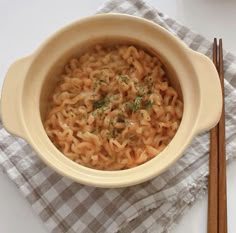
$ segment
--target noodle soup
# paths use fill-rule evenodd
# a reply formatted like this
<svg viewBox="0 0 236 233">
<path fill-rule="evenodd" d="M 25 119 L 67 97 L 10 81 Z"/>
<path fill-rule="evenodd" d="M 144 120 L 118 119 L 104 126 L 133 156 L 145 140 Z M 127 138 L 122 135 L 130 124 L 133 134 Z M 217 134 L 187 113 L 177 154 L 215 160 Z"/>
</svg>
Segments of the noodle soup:
<svg viewBox="0 0 236 233">
<path fill-rule="evenodd" d="M 67 157 L 75 162 L 88 167 L 101 170 L 118 170 L 131 168 L 146 162 L 159 154 L 168 144 L 174 136 L 181 122 L 183 111 L 183 104 L 176 90 L 169 82 L 164 66 L 158 57 L 152 55 L 137 46 L 129 45 L 115 45 L 108 47 L 97 45 L 77 58 L 72 58 L 65 66 L 64 70 L 60 75 L 60 79 L 50 98 L 50 107 L 44 122 L 46 133 L 56 147 Z"/>
</svg>

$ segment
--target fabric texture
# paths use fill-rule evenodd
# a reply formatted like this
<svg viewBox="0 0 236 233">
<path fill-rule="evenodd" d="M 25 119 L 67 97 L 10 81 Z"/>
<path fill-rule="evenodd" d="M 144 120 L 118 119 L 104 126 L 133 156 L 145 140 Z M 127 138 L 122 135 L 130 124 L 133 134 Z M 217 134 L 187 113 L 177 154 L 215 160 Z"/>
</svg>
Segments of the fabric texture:
<svg viewBox="0 0 236 233">
<path fill-rule="evenodd" d="M 58 233 L 103 233 L 107 232 L 112 233 L 119 232 L 123 233 L 134 232 L 138 233 L 145 232 L 168 232 L 188 207 L 199 197 L 206 193 L 207 189 L 209 138 L 209 133 L 204 133 L 196 137 L 185 153 L 183 157 L 164 173 L 150 181 L 132 187 L 113 189 L 105 189 L 86 186 L 76 183 L 58 174 L 44 164 L 38 157 L 27 142 L 22 139 L 13 136 L 6 132 L 0 122 L 0 163 L 6 173 L 17 186 L 47 227 L 49 232 Z M 146 18 L 162 26 L 178 37 L 191 48 L 211 57 L 213 45 L 202 36 L 196 33 L 148 5 L 143 0 L 110 0 L 103 5 L 97 13 L 103 13 L 116 12 L 130 14 Z M 236 137 L 236 57 L 225 51 L 224 56 L 226 120 L 227 159 L 235 158 L 236 142 L 232 140 Z"/>
</svg>

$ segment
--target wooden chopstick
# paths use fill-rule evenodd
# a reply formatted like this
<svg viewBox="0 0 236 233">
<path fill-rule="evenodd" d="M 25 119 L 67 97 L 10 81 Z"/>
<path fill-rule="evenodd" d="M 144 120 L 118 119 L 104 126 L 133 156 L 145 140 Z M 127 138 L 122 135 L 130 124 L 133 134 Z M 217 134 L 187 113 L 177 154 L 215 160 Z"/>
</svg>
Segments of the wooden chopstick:
<svg viewBox="0 0 236 233">
<path fill-rule="evenodd" d="M 209 168 L 208 189 L 208 233 L 218 233 L 218 125 L 215 126 L 215 127 L 211 129 L 210 134 L 210 147 L 209 164 Z M 217 68 L 217 43 L 216 39 L 214 39 L 213 48 L 213 62 Z"/>
<path fill-rule="evenodd" d="M 219 40 L 219 50 L 218 52 L 217 40 L 215 37 L 213 45 L 213 62 L 217 68 L 221 84 L 222 90 L 223 103 L 222 114 L 219 123 L 211 130 L 210 135 L 210 146 L 209 169 L 209 176 L 208 183 L 209 181 L 208 204 L 208 233 L 227 233 L 227 200 L 226 177 L 226 161 L 225 138 L 225 118 L 224 95 L 224 83 L 223 60 L 223 52 L 222 39 Z"/>
<path fill-rule="evenodd" d="M 219 233 L 227 233 L 227 197 L 226 176 L 226 155 L 225 134 L 225 115 L 224 94 L 224 81 L 223 60 L 223 52 L 222 39 L 220 39 L 219 42 L 219 57 L 218 70 L 222 88 L 223 103 L 222 114 L 219 123 L 219 155 L 218 153 L 219 159 L 219 177 L 218 184 L 219 194 L 218 201 L 219 199 L 218 205 L 218 209 L 219 209 L 218 213 L 219 221 L 218 219 L 219 229 Z"/>
</svg>

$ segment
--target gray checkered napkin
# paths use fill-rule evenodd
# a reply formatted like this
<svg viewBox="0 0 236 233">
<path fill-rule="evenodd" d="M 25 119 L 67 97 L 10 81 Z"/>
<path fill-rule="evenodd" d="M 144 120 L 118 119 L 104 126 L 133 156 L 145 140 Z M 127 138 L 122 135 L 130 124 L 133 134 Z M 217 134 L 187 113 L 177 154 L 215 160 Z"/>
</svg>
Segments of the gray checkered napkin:
<svg viewBox="0 0 236 233">
<path fill-rule="evenodd" d="M 183 213 L 197 198 L 206 192 L 207 186 L 209 137 L 207 133 L 197 136 L 182 158 L 173 166 L 163 174 L 148 182 L 128 188 L 112 189 L 105 189 L 90 187 L 75 183 L 70 180 L 59 175 L 44 164 L 37 156 L 30 146 L 23 140 L 8 134 L 0 125 L 0 163 L 6 173 L 13 180 L 45 224 L 50 232 L 59 233 L 70 233 L 81 232 L 85 233 L 141 232 L 168 232 Z M 110 0 L 97 12 L 118 12 L 130 14 L 146 18 L 164 27 L 180 38 L 191 48 L 211 57 L 211 43 L 201 36 L 171 19 L 157 10 L 149 6 L 141 0 Z M 227 153 L 229 159 L 235 157 L 236 143 L 233 139 L 236 135 L 236 56 L 225 52 L 225 85 Z"/>
</svg>

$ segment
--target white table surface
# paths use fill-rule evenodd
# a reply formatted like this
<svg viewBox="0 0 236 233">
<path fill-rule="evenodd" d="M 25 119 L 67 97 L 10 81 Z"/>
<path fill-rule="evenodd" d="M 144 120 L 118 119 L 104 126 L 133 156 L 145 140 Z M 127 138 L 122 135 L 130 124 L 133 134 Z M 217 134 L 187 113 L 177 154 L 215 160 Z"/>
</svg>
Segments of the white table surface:
<svg viewBox="0 0 236 233">
<path fill-rule="evenodd" d="M 15 60 L 30 53 L 48 36 L 56 30 L 68 23 L 79 18 L 93 14 L 94 12 L 105 0 L 72 0 L 68 1 L 58 0 L 53 0 L 49 1 L 45 0 L 38 1 L 22 0 L 0 0 L 0 88 L 8 67 Z M 211 40 L 215 37 L 222 37 L 224 42 L 224 48 L 236 54 L 236 0 L 146 0 L 154 6 L 158 8 L 163 12 L 176 19 L 185 25 L 200 33 Z M 33 211 L 28 203 L 13 183 L 9 180 L 7 176 L 0 171 L 0 233 L 46 233 L 47 230 L 39 218 Z M 207 218 L 207 195 L 201 200 L 197 201 L 185 214 L 179 221 L 178 225 L 171 231 L 174 233 L 182 233 L 189 232 L 193 233 L 206 232 Z M 233 217 L 236 216 L 236 186 L 234 180 L 234 172 L 236 169 L 236 162 L 233 162 L 228 168 L 227 172 L 228 190 L 228 232 L 232 233 L 236 232 L 236 222 Z"/>
</svg>

